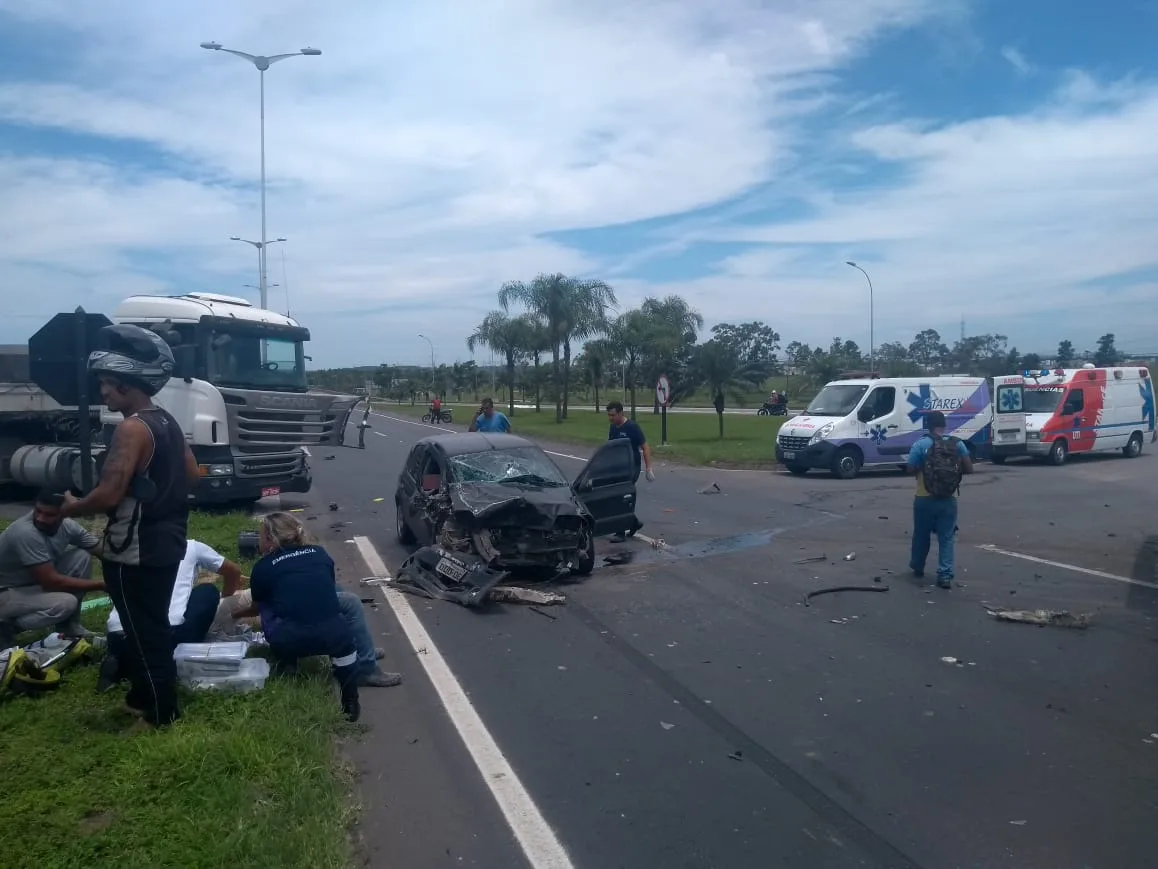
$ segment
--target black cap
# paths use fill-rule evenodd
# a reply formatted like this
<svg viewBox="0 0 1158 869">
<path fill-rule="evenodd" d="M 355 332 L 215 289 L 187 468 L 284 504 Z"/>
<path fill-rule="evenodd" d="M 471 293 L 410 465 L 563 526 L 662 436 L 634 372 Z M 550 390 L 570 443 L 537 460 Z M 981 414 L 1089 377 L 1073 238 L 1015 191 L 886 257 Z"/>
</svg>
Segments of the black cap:
<svg viewBox="0 0 1158 869">
<path fill-rule="evenodd" d="M 925 414 L 924 420 L 926 430 L 931 430 L 939 428 L 945 428 L 947 424 L 946 418 L 943 412 L 939 411 L 931 411 Z"/>
</svg>

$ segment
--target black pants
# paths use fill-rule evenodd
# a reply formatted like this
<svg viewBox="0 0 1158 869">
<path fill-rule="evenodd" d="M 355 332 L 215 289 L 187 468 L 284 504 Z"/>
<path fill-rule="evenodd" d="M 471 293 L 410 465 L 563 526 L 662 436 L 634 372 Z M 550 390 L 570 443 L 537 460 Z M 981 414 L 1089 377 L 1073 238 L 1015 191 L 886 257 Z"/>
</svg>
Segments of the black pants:
<svg viewBox="0 0 1158 869">
<path fill-rule="evenodd" d="M 173 641 L 168 612 L 179 564 L 162 567 L 127 565 L 105 560 L 102 564 L 107 591 L 122 620 L 126 640 L 124 661 L 130 682 L 126 704 L 143 712 L 146 721 L 158 726 L 169 724 L 180 716 L 177 694 L 177 676 L 173 653 Z"/>
<path fill-rule="evenodd" d="M 307 625 L 288 622 L 276 622 L 267 626 L 263 618 L 263 626 L 266 630 L 266 639 L 275 660 L 284 665 L 295 664 L 300 657 L 328 656 L 331 660 L 333 677 L 339 686 L 343 709 L 352 720 L 357 720 L 359 700 L 357 647 L 353 633 L 345 619 L 338 615 L 319 623 Z"/>
</svg>

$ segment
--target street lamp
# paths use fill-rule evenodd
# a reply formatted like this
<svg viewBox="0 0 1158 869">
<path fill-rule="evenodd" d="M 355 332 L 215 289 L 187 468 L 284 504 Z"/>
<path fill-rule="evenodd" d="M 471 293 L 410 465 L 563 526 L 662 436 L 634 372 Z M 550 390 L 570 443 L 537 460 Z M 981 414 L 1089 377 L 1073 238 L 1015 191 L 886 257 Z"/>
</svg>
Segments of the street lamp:
<svg viewBox="0 0 1158 869">
<path fill-rule="evenodd" d="M 873 289 L 871 279 L 866 271 L 855 262 L 846 260 L 846 264 L 860 271 L 865 277 L 868 283 L 870 300 L 870 374 L 875 372 L 875 367 L 874 318 L 874 312 Z"/>
<path fill-rule="evenodd" d="M 434 347 L 430 338 L 418 332 L 418 336 L 427 342 L 430 348 L 431 358 L 431 366 L 432 370 L 431 387 L 433 391 L 435 384 L 435 362 Z"/>
<path fill-rule="evenodd" d="M 263 309 L 267 309 L 267 273 L 265 249 L 266 235 L 266 193 L 264 73 L 274 63 L 287 58 L 297 56 L 319 56 L 322 52 L 318 49 L 307 47 L 295 52 L 269 56 L 255 55 L 227 48 L 216 42 L 201 42 L 200 47 L 207 50 L 222 51 L 239 57 L 252 63 L 260 73 L 260 150 L 261 178 L 260 182 L 261 198 L 261 243 L 258 247 L 260 272 L 259 277 L 261 304 Z"/>
<path fill-rule="evenodd" d="M 241 285 L 245 288 L 250 288 L 260 290 L 260 287 L 256 285 L 246 284 Z M 276 283 L 268 284 L 268 288 L 275 288 L 280 287 L 280 284 Z"/>
<path fill-rule="evenodd" d="M 268 287 L 266 279 L 264 254 L 267 247 L 272 244 L 286 241 L 285 237 L 263 242 L 245 239 L 234 235 L 230 240 L 242 242 L 252 246 L 258 251 L 259 265 L 259 283 L 260 305 L 263 310 L 268 308 L 267 291 Z"/>
</svg>

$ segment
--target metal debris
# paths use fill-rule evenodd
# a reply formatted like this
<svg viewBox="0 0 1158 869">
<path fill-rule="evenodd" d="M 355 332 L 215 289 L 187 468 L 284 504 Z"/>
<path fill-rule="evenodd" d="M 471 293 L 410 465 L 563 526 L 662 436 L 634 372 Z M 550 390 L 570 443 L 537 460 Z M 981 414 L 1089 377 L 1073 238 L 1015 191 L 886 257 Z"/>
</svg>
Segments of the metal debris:
<svg viewBox="0 0 1158 869">
<path fill-rule="evenodd" d="M 824 554 L 821 555 L 803 558 L 795 560 L 793 563 L 798 565 L 823 562 L 827 560 L 827 556 Z"/>
<path fill-rule="evenodd" d="M 552 605 L 566 603 L 566 598 L 563 594 L 538 590 L 515 586 L 496 586 L 489 591 L 491 600 L 513 603 L 525 603 L 541 605 Z"/>
<path fill-rule="evenodd" d="M 813 597 L 841 592 L 888 592 L 890 588 L 888 585 L 874 585 L 872 586 L 839 586 L 820 589 L 807 593 L 805 597 L 805 606 L 811 606 L 810 602 Z"/>
<path fill-rule="evenodd" d="M 340 508 L 337 502 L 330 502 L 328 506 L 331 511 L 336 511 Z"/>
<path fill-rule="evenodd" d="M 537 606 L 530 606 L 529 608 L 531 612 L 535 613 L 552 621 L 556 621 L 558 617 L 538 608 Z"/>
<path fill-rule="evenodd" d="M 1074 615 L 1067 611 L 1058 611 L 1041 609 L 1035 610 L 1007 610 L 995 609 L 987 607 L 987 612 L 997 620 L 1030 624 L 1041 626 L 1053 626 L 1081 630 L 1088 628 L 1092 620 L 1092 614 L 1087 613 Z"/>
<path fill-rule="evenodd" d="M 698 490 L 697 493 L 703 495 L 720 494 L 722 491 L 718 483 L 713 482 L 708 485 Z"/>
<path fill-rule="evenodd" d="M 856 556 L 856 552 L 851 552 L 844 556 L 843 560 L 849 562 L 855 560 Z"/>
</svg>

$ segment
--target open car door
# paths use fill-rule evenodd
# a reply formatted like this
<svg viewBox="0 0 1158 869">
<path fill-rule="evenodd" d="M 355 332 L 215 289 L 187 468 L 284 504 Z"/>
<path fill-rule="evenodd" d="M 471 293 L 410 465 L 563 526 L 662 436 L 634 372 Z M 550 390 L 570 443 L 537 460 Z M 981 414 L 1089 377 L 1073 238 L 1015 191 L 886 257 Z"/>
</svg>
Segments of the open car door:
<svg viewBox="0 0 1158 869">
<path fill-rule="evenodd" d="M 993 459 L 999 463 L 1010 456 L 1026 454 L 1026 416 L 1024 408 L 1024 397 L 1025 375 L 1019 375 L 993 377 L 993 405 L 994 409 L 993 432 Z"/>
<path fill-rule="evenodd" d="M 595 519 L 595 535 L 628 531 L 637 527 L 635 516 L 636 494 L 634 471 L 633 447 L 628 439 L 615 439 L 603 444 L 594 454 L 572 484 L 573 491 Z"/>
</svg>

